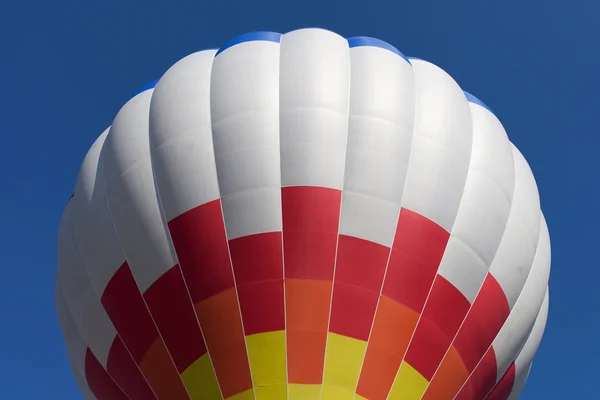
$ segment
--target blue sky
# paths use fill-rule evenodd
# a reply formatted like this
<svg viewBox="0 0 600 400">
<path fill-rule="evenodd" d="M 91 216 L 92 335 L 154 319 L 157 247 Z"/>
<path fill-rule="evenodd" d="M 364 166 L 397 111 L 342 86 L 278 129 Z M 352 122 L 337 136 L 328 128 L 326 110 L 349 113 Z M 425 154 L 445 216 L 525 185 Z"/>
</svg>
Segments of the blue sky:
<svg viewBox="0 0 600 400">
<path fill-rule="evenodd" d="M 96 137 L 107 127 L 122 104 L 143 85 L 161 75 L 173 62 L 194 51 L 218 46 L 241 33 L 256 30 L 286 31 L 309 26 L 328 28 L 345 36 L 366 35 L 389 41 L 407 55 L 432 61 L 450 73 L 463 88 L 487 103 L 503 123 L 512 141 L 521 149 L 535 173 L 551 235 L 553 250 L 550 313 L 547 330 L 522 399 L 596 399 L 600 351 L 598 309 L 598 284 L 600 277 L 597 252 L 600 196 L 597 117 L 600 106 L 600 54 L 597 49 L 599 3 L 592 0 L 557 1 L 487 0 L 340 1 L 318 0 L 288 1 L 127 1 L 35 0 L 4 3 L 0 12 L 0 183 L 0 208 L 4 211 L 0 242 L 0 399 L 81 399 L 69 368 L 54 309 L 53 282 L 56 265 L 56 238 L 61 213 L 72 190 L 81 160 Z"/>
</svg>

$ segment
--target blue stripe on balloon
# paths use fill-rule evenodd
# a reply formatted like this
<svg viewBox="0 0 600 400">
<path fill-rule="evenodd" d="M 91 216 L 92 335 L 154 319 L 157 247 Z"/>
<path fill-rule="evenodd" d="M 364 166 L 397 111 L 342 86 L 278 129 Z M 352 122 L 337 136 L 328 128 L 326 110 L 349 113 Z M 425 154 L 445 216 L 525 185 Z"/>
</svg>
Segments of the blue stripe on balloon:
<svg viewBox="0 0 600 400">
<path fill-rule="evenodd" d="M 155 88 L 159 80 L 160 79 L 156 79 L 148 83 L 139 90 L 133 94 L 132 98 L 145 91 Z"/>
<path fill-rule="evenodd" d="M 265 31 L 260 31 L 244 34 L 230 41 L 219 49 L 215 55 L 218 55 L 227 49 L 241 43 L 252 41 L 263 41 L 274 42 L 279 43 L 282 35 L 280 33 Z"/>
<path fill-rule="evenodd" d="M 347 39 L 350 48 L 365 46 L 382 48 L 400 56 L 410 64 L 409 59 L 401 52 L 396 48 L 390 44 L 382 40 L 374 38 L 361 36 L 359 37 L 352 37 Z"/>
<path fill-rule="evenodd" d="M 482 101 L 468 92 L 464 91 L 464 93 L 468 101 L 474 104 L 477 104 L 481 106 L 489 111 L 493 114 L 494 114 L 492 110 Z"/>
</svg>

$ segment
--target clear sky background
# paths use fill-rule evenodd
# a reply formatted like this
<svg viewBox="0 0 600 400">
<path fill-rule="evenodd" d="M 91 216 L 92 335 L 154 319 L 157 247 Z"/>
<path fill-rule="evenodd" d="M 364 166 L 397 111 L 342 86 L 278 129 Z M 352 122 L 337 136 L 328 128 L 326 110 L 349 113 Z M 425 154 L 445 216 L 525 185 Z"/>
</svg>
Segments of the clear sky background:
<svg viewBox="0 0 600 400">
<path fill-rule="evenodd" d="M 81 399 L 70 371 L 54 308 L 54 284 L 57 232 L 61 214 L 74 186 L 76 174 L 87 150 L 132 94 L 187 54 L 206 48 L 219 47 L 233 37 L 254 30 L 286 31 L 318 25 L 346 36 L 365 35 L 387 40 L 407 55 L 426 59 L 444 68 L 465 89 L 485 101 L 503 123 L 512 141 L 519 147 L 529 161 L 538 182 L 542 204 L 550 229 L 553 249 L 550 312 L 546 333 L 522 399 L 598 399 L 600 345 L 598 321 L 600 268 L 597 253 L 599 244 L 600 164 L 598 159 L 600 99 L 599 2 L 580 0 L 563 1 L 484 0 L 368 0 L 177 1 L 75 0 L 6 1 L 0 5 L 0 206 L 2 213 L 0 238 L 0 399 Z"/>
</svg>

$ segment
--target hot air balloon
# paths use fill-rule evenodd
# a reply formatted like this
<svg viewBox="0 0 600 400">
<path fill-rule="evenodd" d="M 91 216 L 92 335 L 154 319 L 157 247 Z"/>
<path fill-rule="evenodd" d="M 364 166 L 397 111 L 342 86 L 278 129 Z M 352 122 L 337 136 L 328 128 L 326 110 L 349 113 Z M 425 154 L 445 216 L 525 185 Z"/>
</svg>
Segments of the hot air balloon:
<svg viewBox="0 0 600 400">
<path fill-rule="evenodd" d="M 448 74 L 428 61 L 408 58 L 385 41 L 365 37 L 345 38 L 323 29 L 302 29 L 283 34 L 259 31 L 241 36 L 217 50 L 198 51 L 177 62 L 163 76 L 130 99 L 86 154 L 59 229 L 56 292 L 57 311 L 75 378 L 86 400 L 313 399 L 495 400 L 516 399 L 524 387 L 547 320 L 550 241 L 534 177 L 524 157 L 510 141 L 500 121 L 484 103 L 463 90 Z"/>
</svg>

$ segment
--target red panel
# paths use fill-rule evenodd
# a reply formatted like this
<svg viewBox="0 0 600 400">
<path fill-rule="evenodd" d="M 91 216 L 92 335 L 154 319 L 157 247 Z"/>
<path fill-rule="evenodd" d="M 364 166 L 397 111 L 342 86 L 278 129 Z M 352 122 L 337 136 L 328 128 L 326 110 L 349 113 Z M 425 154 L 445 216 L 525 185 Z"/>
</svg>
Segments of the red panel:
<svg viewBox="0 0 600 400">
<path fill-rule="evenodd" d="M 337 240 L 337 233 L 289 231 L 284 231 L 285 276 L 289 279 L 332 280 L 334 268 Z"/>
<path fill-rule="evenodd" d="M 487 394 L 491 391 L 496 383 L 497 371 L 497 364 L 494 350 L 491 346 L 481 361 L 468 379 L 456 398 L 456 400 L 477 400 L 484 399 Z"/>
<path fill-rule="evenodd" d="M 337 234 L 341 199 L 341 191 L 322 187 L 298 186 L 282 188 L 283 230 L 306 231 L 316 231 L 333 233 Z"/>
<path fill-rule="evenodd" d="M 480 360 L 484 355 L 506 320 L 510 312 L 509 304 L 500 286 L 493 276 L 489 272 L 473 305 L 466 318 L 463 325 L 456 338 L 454 344 L 465 363 L 468 370 L 472 372 Z"/>
<path fill-rule="evenodd" d="M 423 316 L 427 318 L 449 338 L 454 338 L 459 328 L 468 312 L 471 305 L 467 299 L 459 290 L 443 277 L 438 275 L 435 280 L 430 294 L 423 312 Z"/>
<path fill-rule="evenodd" d="M 405 360 L 430 382 L 437 368 L 450 346 L 452 339 L 448 337 L 429 320 L 423 316 L 419 322 L 406 355 Z"/>
<path fill-rule="evenodd" d="M 85 360 L 85 371 L 86 379 L 91 390 L 98 400 L 128 400 L 128 398 L 108 374 L 90 350 L 87 348 Z"/>
<path fill-rule="evenodd" d="M 389 297 L 411 308 L 417 312 L 421 312 L 438 269 L 449 238 L 449 233 L 440 226 L 428 219 L 412 211 L 403 208 L 400 213 L 391 256 L 383 289 L 383 293 Z"/>
<path fill-rule="evenodd" d="M 156 398 L 144 377 L 125 347 L 119 336 L 116 336 L 109 353 L 107 363 L 107 371 L 112 376 L 115 381 L 131 400 L 154 400 Z"/>
<path fill-rule="evenodd" d="M 267 233 L 252 235 L 235 239 L 230 241 L 230 249 L 235 275 L 236 284 L 239 286 L 250 283 L 283 278 L 282 236 L 280 232 Z"/>
<path fill-rule="evenodd" d="M 341 191 L 337 190 L 319 187 L 284 187 L 282 191 L 282 201 L 285 268 L 286 278 L 332 280 L 335 257 L 341 199 Z"/>
<path fill-rule="evenodd" d="M 428 380 L 432 378 L 448 349 L 470 307 L 469 301 L 449 282 L 438 274 L 435 279 L 421 318 L 418 325 L 406 356 L 406 361 Z"/>
<path fill-rule="evenodd" d="M 340 234 L 339 238 L 335 277 L 335 282 L 342 282 L 369 290 L 373 291 L 380 292 L 386 265 L 389 255 L 390 248 L 366 240 Z"/>
<path fill-rule="evenodd" d="M 169 229 L 188 288 L 194 304 L 234 286 L 227 242 L 220 201 L 216 200 L 195 208 L 175 218 L 169 222 Z"/>
<path fill-rule="evenodd" d="M 383 288 L 383 294 L 400 303 L 409 307 L 418 313 L 422 312 L 426 299 L 436 274 L 437 268 L 432 268 L 396 250 L 392 250 L 386 277 Z"/>
<path fill-rule="evenodd" d="M 334 333 L 364 341 L 368 340 L 379 296 L 379 292 L 370 291 L 354 286 L 339 282 L 335 282 L 334 287 L 331 314 L 330 326 L 329 330 Z"/>
<path fill-rule="evenodd" d="M 192 304 L 179 266 L 175 265 L 155 281 L 144 293 L 144 297 L 162 337 L 179 373 L 181 373 L 195 361 L 206 353 L 206 348 L 194 309 Z"/>
<path fill-rule="evenodd" d="M 258 333 L 285 330 L 284 295 L 283 279 L 249 284 L 238 286 L 238 293 L 242 316 L 243 323 L 246 335 L 250 335 Z"/>
<path fill-rule="evenodd" d="M 497 384 L 486 398 L 486 400 L 507 400 L 511 394 L 514 384 L 516 372 L 515 364 L 513 362 Z"/>
<path fill-rule="evenodd" d="M 430 267 L 437 269 L 440 263 L 450 235 L 446 230 L 434 222 L 423 216 L 408 209 L 402 208 L 400 213 L 394 241 L 393 248 L 413 257 L 413 258 Z"/>
<path fill-rule="evenodd" d="M 144 301 L 131 271 L 126 261 L 117 271 L 110 281 L 105 289 L 101 299 L 102 304 L 120 336 L 136 362 L 139 363 L 158 335 L 158 332 Z"/>
</svg>

